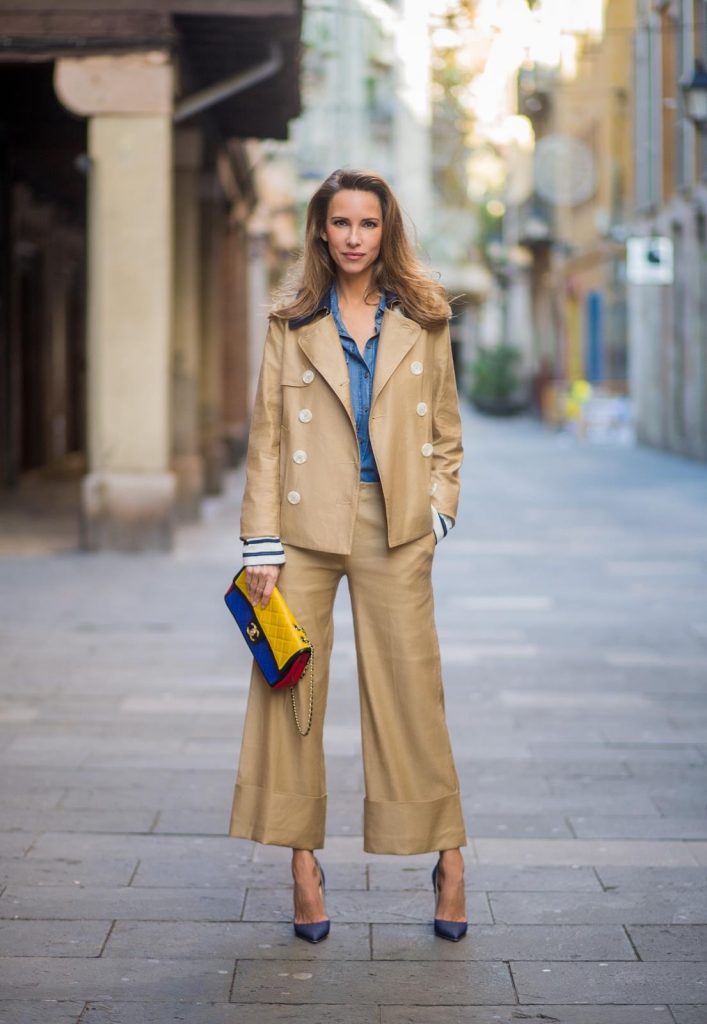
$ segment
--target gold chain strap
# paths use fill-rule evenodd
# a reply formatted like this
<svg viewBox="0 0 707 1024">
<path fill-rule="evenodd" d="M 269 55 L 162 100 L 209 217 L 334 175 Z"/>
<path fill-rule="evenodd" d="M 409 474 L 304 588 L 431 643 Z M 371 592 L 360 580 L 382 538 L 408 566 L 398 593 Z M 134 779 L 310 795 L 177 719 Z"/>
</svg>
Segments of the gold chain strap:
<svg viewBox="0 0 707 1024">
<path fill-rule="evenodd" d="M 296 686 L 291 686 L 290 691 L 293 711 L 296 725 L 300 735 L 305 736 L 310 732 L 313 718 L 314 680 L 313 668 L 314 654 L 314 649 L 312 646 L 312 652 L 309 659 L 310 675 L 310 690 L 309 699 L 307 728 L 303 731 L 301 727 L 295 699 L 295 692 Z"/>
</svg>

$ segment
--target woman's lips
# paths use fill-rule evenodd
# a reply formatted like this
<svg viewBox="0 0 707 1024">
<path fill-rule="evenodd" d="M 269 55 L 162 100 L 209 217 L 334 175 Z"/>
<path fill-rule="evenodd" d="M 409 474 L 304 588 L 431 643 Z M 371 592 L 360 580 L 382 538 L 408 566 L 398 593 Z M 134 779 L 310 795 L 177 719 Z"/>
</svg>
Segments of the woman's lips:
<svg viewBox="0 0 707 1024">
<path fill-rule="evenodd" d="M 343 254 L 344 258 L 355 261 L 360 259 L 364 257 L 365 253 L 353 252 L 344 252 Z"/>
</svg>

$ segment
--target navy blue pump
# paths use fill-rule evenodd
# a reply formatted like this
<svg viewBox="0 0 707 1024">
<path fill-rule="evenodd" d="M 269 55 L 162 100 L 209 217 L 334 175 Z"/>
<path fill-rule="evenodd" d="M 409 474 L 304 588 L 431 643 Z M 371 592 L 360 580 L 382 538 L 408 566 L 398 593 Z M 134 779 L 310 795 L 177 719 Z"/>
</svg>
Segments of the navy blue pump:
<svg viewBox="0 0 707 1024">
<path fill-rule="evenodd" d="M 442 919 L 434 917 L 434 931 L 437 936 L 452 941 L 457 942 L 466 935 L 468 926 L 466 921 L 461 922 Z M 432 872 L 432 881 L 436 898 L 438 894 L 437 879 L 439 861 L 435 866 Z"/>
<path fill-rule="evenodd" d="M 308 923 L 299 923 L 293 922 L 294 931 L 296 936 L 305 940 L 311 943 L 316 943 L 321 941 L 327 937 L 330 931 L 330 920 L 326 919 L 318 922 Z M 323 894 L 325 890 L 325 877 L 324 870 L 319 862 L 315 857 L 315 862 L 318 868 L 320 876 L 320 885 Z"/>
</svg>

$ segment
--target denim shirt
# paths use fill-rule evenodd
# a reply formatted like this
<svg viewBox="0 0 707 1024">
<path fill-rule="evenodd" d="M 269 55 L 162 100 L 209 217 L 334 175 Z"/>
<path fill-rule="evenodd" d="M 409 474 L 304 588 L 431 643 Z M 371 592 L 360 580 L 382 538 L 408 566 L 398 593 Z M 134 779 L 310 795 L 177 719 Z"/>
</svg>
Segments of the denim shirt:
<svg viewBox="0 0 707 1024">
<path fill-rule="evenodd" d="M 375 367 L 381 326 L 386 304 L 386 295 L 382 294 L 374 317 L 374 333 L 366 343 L 362 355 L 355 340 L 349 334 L 342 320 L 335 285 L 332 283 L 329 294 L 329 306 L 341 340 L 349 372 L 350 394 L 355 421 L 360 454 L 360 480 L 368 482 L 379 482 L 380 479 L 370 441 L 369 430 L 369 412 L 371 405 Z"/>
</svg>

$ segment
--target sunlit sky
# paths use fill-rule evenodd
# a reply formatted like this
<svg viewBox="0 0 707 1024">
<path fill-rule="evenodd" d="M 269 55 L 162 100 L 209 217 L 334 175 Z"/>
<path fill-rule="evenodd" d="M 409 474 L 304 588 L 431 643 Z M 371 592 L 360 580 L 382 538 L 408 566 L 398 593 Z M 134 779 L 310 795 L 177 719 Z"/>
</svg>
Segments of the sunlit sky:
<svg viewBox="0 0 707 1024">
<path fill-rule="evenodd" d="M 433 31 L 433 46 L 460 48 L 459 57 L 463 62 L 467 53 L 471 66 L 481 58 L 481 63 L 467 94 L 461 99 L 472 111 L 480 134 L 500 144 L 519 131 L 518 119 L 513 117 L 514 112 L 510 86 L 519 67 L 526 61 L 561 67 L 566 75 L 572 76 L 577 55 L 578 37 L 583 34 L 598 35 L 602 32 L 604 0 L 540 0 L 531 12 L 525 0 L 479 0 L 472 32 L 456 33 L 441 27 Z M 453 0 L 430 0 L 434 21 L 456 6 Z"/>
</svg>

